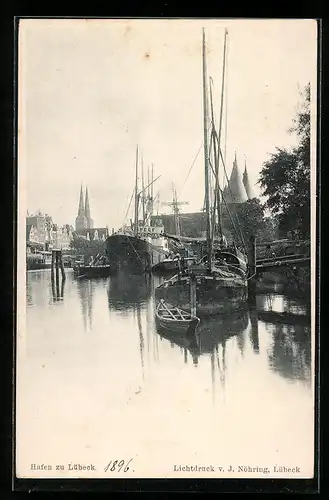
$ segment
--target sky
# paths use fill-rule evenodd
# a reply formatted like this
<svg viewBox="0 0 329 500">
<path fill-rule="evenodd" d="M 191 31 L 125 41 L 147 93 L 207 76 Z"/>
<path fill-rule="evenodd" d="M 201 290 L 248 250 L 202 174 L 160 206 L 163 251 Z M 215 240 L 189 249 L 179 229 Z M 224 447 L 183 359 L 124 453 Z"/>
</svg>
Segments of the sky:
<svg viewBox="0 0 329 500">
<path fill-rule="evenodd" d="M 202 147 L 186 181 L 186 177 L 203 141 L 202 74 L 201 40 L 203 26 L 206 34 L 208 74 L 212 77 L 214 106 L 218 123 L 221 90 L 224 31 L 228 29 L 228 42 L 225 93 L 225 118 L 227 134 L 223 146 L 226 150 L 226 167 L 229 175 L 236 154 L 241 175 L 246 161 L 250 181 L 257 195 L 261 194 L 257 183 L 261 167 L 276 147 L 289 147 L 295 138 L 288 134 L 300 96 L 298 91 L 311 82 L 311 97 L 315 102 L 317 25 L 315 20 L 219 20 L 83 19 L 22 19 L 19 28 L 18 81 L 18 169 L 20 192 L 20 206 L 23 211 L 48 213 L 57 224 L 74 223 L 78 208 L 80 185 L 88 186 L 91 214 L 96 227 L 119 228 L 122 224 L 134 186 L 136 147 L 138 143 L 145 169 L 153 163 L 155 176 L 162 176 L 154 183 L 154 193 L 159 193 L 159 212 L 170 213 L 170 208 L 161 203 L 172 200 L 172 182 L 176 187 L 179 199 L 189 204 L 182 206 L 182 212 L 199 211 L 204 204 L 204 160 Z"/>
</svg>

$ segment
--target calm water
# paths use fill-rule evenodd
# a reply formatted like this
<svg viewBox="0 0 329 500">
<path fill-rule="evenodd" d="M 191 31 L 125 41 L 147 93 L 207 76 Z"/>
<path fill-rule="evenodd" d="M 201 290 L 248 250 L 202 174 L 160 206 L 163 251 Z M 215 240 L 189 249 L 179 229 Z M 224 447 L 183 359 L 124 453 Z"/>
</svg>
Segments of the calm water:
<svg viewBox="0 0 329 500">
<path fill-rule="evenodd" d="M 158 282 L 146 282 L 144 277 L 114 278 L 84 281 L 78 280 L 68 270 L 62 300 L 53 300 L 49 270 L 27 273 L 27 330 L 18 337 L 18 386 L 19 396 L 17 405 L 18 473 L 24 476 L 79 476 L 78 472 L 67 472 L 68 463 L 93 464 L 96 470 L 87 472 L 89 476 L 119 477 L 188 477 L 196 473 L 174 472 L 174 465 L 271 467 L 270 477 L 285 476 L 273 473 L 273 465 L 298 466 L 302 469 L 296 477 L 312 477 L 313 455 L 313 392 L 311 354 L 311 333 L 306 305 L 281 295 L 261 295 L 257 297 L 257 312 L 248 310 L 201 324 L 201 354 L 189 351 L 182 340 L 162 337 L 155 329 L 153 291 Z M 132 459 L 128 472 L 104 471 L 104 467 L 111 461 Z M 52 472 L 29 471 L 31 463 L 52 465 Z M 228 476 L 224 473 L 210 471 L 197 474 L 204 477 Z M 62 472 L 53 470 L 58 463 L 66 467 Z M 245 477 L 243 473 L 233 472 L 230 476 Z"/>
</svg>

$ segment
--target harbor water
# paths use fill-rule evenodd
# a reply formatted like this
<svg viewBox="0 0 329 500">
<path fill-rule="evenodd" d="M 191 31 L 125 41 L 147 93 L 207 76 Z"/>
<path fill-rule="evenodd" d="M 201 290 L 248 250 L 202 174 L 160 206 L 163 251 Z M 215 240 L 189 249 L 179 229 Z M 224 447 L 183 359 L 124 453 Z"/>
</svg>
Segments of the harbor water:
<svg viewBox="0 0 329 500">
<path fill-rule="evenodd" d="M 302 301 L 280 294 L 269 293 L 257 295 L 257 307 L 200 323 L 201 337 L 200 352 L 192 351 L 174 336 L 164 336 L 156 330 L 154 291 L 161 278 L 140 276 L 116 276 L 105 279 L 84 280 L 75 278 L 68 269 L 61 297 L 54 297 L 49 270 L 28 272 L 26 276 L 26 330 L 19 332 L 17 343 L 17 477 L 162 477 L 169 478 L 210 477 L 288 477 L 279 467 L 296 468 L 290 477 L 313 477 L 314 397 L 310 316 L 308 308 Z M 94 466 L 81 472 L 72 468 L 74 464 Z M 48 467 L 45 471 L 35 467 L 42 464 Z"/>
</svg>

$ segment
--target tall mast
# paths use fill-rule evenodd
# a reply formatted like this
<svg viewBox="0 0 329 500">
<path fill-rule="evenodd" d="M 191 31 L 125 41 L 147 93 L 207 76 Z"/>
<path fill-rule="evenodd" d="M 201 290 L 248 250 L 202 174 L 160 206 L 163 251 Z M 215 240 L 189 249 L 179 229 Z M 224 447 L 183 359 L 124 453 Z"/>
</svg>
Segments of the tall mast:
<svg viewBox="0 0 329 500">
<path fill-rule="evenodd" d="M 220 202 L 219 193 L 220 195 L 219 182 L 219 156 L 217 152 L 216 139 L 216 134 L 214 120 L 213 103 L 212 96 L 212 92 L 211 81 L 209 86 L 210 92 L 211 117 L 212 123 L 212 133 L 211 138 L 210 145 L 209 149 L 211 150 L 211 145 L 213 146 L 213 150 L 215 166 L 215 180 L 214 203 L 212 216 L 211 227 L 211 234 L 213 235 L 215 234 L 216 208 L 217 206 L 218 218 L 218 230 L 220 237 L 222 234 L 221 221 L 219 204 Z"/>
<path fill-rule="evenodd" d="M 151 200 L 151 215 L 153 215 L 153 207 L 154 199 L 153 201 L 154 187 L 153 183 L 154 181 L 154 165 L 152 162 L 151 177 L 151 183 L 152 181 L 150 194 Z"/>
<path fill-rule="evenodd" d="M 138 233 L 138 146 L 137 144 L 136 153 L 136 165 L 135 184 L 135 207 L 134 220 L 135 218 L 134 227 L 134 232 L 136 236 Z"/>
<path fill-rule="evenodd" d="M 220 117 L 219 125 L 218 140 L 218 158 L 217 160 L 219 165 L 219 159 L 221 147 L 222 123 L 223 119 L 224 99 L 225 81 L 226 59 L 226 52 L 227 38 L 228 32 L 225 28 L 224 46 L 223 57 L 222 80 L 221 98 Z M 222 236 L 221 215 L 221 200 L 220 191 L 218 188 L 218 202 L 217 206 L 218 214 L 218 223 L 220 236 Z M 227 125 L 227 113 L 226 111 L 225 121 L 226 119 L 225 126 Z M 226 148 L 226 128 L 225 130 L 225 150 Z M 218 181 L 219 183 L 219 178 Z"/>
<path fill-rule="evenodd" d="M 221 100 L 220 114 L 219 129 L 218 135 L 219 145 L 220 146 L 221 135 L 222 127 L 223 110 L 224 106 L 223 104 L 224 96 L 225 79 L 226 59 L 226 43 L 228 32 L 226 28 L 225 30 L 224 45 L 223 59 L 222 78 Z"/>
<path fill-rule="evenodd" d="M 207 217 L 206 218 L 207 247 L 208 263 L 208 267 L 210 271 L 212 267 L 212 246 L 211 237 L 210 214 L 209 191 L 209 162 L 208 139 L 208 112 L 207 89 L 207 76 L 206 57 L 205 36 L 204 27 L 203 29 L 202 51 L 203 67 L 203 101 L 204 123 L 204 150 L 205 172 L 205 204 Z"/>
<path fill-rule="evenodd" d="M 143 157 L 142 155 L 141 161 L 142 179 L 142 210 L 143 222 L 143 226 L 145 223 L 146 216 L 145 203 L 146 199 L 144 189 L 144 168 Z"/>
</svg>

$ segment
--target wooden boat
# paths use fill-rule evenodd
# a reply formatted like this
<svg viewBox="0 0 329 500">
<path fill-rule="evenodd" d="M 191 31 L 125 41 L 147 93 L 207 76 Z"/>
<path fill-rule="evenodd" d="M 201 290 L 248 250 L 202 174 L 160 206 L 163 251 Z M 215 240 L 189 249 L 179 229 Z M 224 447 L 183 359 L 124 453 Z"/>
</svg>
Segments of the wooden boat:
<svg viewBox="0 0 329 500">
<path fill-rule="evenodd" d="M 152 273 L 157 274 L 163 275 L 172 273 L 175 274 L 178 272 L 188 268 L 190 264 L 192 264 L 196 260 L 192 257 L 187 257 L 182 259 L 168 258 L 164 259 L 162 262 L 158 263 L 152 267 Z"/>
<path fill-rule="evenodd" d="M 106 258 L 107 257 L 101 256 L 99 253 L 88 265 L 79 262 L 73 267 L 75 275 L 79 278 L 87 278 L 106 277 L 110 276 L 111 272 L 111 267 Z"/>
<path fill-rule="evenodd" d="M 189 334 L 194 334 L 197 327 L 200 321 L 198 317 L 193 316 L 190 312 L 185 311 L 161 299 L 158 304 L 156 308 L 156 321 L 159 326 L 165 330 L 169 330 L 170 332 L 188 335 Z"/>
<path fill-rule="evenodd" d="M 110 276 L 111 272 L 111 266 L 109 265 L 79 265 L 78 267 L 74 269 L 76 276 L 80 278 L 89 278 L 102 277 L 106 277 Z"/>
</svg>

